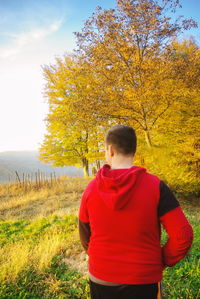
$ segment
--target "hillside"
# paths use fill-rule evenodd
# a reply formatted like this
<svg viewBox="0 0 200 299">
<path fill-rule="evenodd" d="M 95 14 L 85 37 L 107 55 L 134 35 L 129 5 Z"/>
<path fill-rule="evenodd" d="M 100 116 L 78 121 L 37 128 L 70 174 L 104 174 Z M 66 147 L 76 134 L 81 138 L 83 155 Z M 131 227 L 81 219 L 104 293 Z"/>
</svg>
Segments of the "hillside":
<svg viewBox="0 0 200 299">
<path fill-rule="evenodd" d="M 44 187 L 36 191 L 32 190 L 26 192 L 14 185 L 0 185 L 0 265 L 1 269 L 0 274 L 0 298 L 72 298 L 89 299 L 89 288 L 87 270 L 87 265 L 88 257 L 84 251 L 80 243 L 78 231 L 78 211 L 81 195 L 86 186 L 93 177 L 85 178 L 71 177 L 61 179 L 50 188 Z M 180 262 L 174 267 L 166 268 L 164 272 L 164 298 L 179 298 L 195 299 L 199 298 L 199 289 L 198 262 L 200 257 L 199 248 L 200 229 L 199 222 L 199 206 L 196 205 L 196 201 L 184 201 L 179 199 L 185 213 L 193 227 L 195 236 L 192 249 L 188 256 Z M 166 234 L 163 234 L 162 242 L 166 241 Z"/>
<path fill-rule="evenodd" d="M 38 151 L 8 151 L 6 152 L 0 152 L 0 183 L 11 181 L 16 181 L 16 176 L 15 171 L 17 171 L 21 177 L 23 173 L 28 174 L 34 173 L 38 171 L 38 168 L 42 172 L 49 178 L 50 173 L 56 172 L 55 173 L 58 177 L 63 175 L 72 177 L 77 176 L 83 176 L 83 172 L 82 168 L 78 168 L 73 166 L 59 167 L 51 167 L 50 164 L 42 163 L 38 158 Z"/>
</svg>

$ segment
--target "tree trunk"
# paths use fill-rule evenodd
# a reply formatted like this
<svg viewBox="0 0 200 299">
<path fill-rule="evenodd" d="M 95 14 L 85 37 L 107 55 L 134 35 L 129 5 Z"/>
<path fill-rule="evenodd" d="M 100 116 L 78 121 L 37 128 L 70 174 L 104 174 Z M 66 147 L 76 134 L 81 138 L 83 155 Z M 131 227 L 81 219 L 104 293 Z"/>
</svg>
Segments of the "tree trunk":
<svg viewBox="0 0 200 299">
<path fill-rule="evenodd" d="M 98 160 L 96 160 L 96 167 L 98 171 L 100 168 L 100 161 Z"/>
<path fill-rule="evenodd" d="M 152 144 L 150 135 L 148 130 L 146 130 L 144 131 L 145 135 L 145 139 L 148 147 L 152 147 Z"/>
<path fill-rule="evenodd" d="M 87 159 L 85 158 L 82 159 L 83 165 L 84 177 L 88 177 L 89 175 L 89 164 Z"/>
</svg>

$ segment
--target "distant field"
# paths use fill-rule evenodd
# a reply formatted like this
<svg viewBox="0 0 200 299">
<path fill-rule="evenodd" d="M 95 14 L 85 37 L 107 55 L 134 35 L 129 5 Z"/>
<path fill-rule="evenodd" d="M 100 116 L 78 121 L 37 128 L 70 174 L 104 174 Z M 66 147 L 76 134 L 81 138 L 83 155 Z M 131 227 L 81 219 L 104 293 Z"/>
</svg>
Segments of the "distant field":
<svg viewBox="0 0 200 299">
<path fill-rule="evenodd" d="M 14 185 L 0 185 L 0 275 L 0 298 L 81 298 L 85 299 L 89 298 L 89 289 L 87 271 L 87 257 L 80 244 L 78 233 L 78 209 L 81 195 L 85 187 L 92 178 L 77 178 L 79 177 L 67 178 L 63 178 L 58 184 L 54 184 L 52 188 L 45 187 L 38 190 L 32 190 L 25 192 Z M 165 298 L 187 298 L 196 299 L 200 298 L 199 290 L 200 286 L 198 281 L 200 276 L 199 267 L 199 261 L 200 253 L 199 249 L 200 239 L 199 212 L 199 206 L 189 201 L 183 201 L 179 199 L 182 205 L 183 209 L 194 229 L 195 235 L 194 243 L 190 254 L 173 268 L 166 268 L 164 276 L 164 290 Z"/>
<path fill-rule="evenodd" d="M 74 166 L 54 167 L 47 163 L 41 162 L 38 157 L 40 153 L 37 151 L 6 151 L 4 152 L 0 152 L 0 183 L 14 182 L 19 180 L 16 176 L 16 170 L 22 182 L 23 178 L 23 174 L 26 178 L 28 175 L 30 180 L 35 179 L 35 175 L 38 171 L 47 177 L 50 177 L 51 173 L 55 173 L 56 176 L 60 176 L 65 175 L 72 177 L 77 176 L 82 177 L 83 173 L 83 170 Z"/>
</svg>

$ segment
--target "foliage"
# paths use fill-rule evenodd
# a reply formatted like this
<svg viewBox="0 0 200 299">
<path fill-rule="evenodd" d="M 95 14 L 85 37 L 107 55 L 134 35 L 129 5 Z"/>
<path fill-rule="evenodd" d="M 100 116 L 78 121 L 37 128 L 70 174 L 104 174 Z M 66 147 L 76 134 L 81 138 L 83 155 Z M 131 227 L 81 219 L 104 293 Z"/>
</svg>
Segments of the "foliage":
<svg viewBox="0 0 200 299">
<path fill-rule="evenodd" d="M 104 140 L 107 129 L 117 123 L 129 124 L 135 128 L 138 138 L 138 151 L 134 162 L 146 167 L 155 174 L 160 176 L 176 189 L 186 195 L 199 194 L 200 163 L 199 106 L 200 68 L 200 50 L 193 38 L 179 42 L 178 38 L 180 33 L 198 25 L 191 19 L 187 20 L 181 17 L 172 22 L 172 14 L 179 5 L 179 1 L 167 0 L 163 1 L 137 0 L 118 0 L 115 9 L 104 10 L 99 6 L 85 23 L 81 31 L 75 33 L 77 40 L 77 49 L 72 53 L 56 59 L 55 63 L 43 67 L 44 75 L 46 80 L 45 93 L 49 106 L 49 112 L 47 118 L 47 134 L 40 149 L 40 157 L 42 161 L 50 162 L 57 166 L 72 165 L 84 168 L 84 175 L 89 176 L 89 165 L 94 163 L 98 170 L 100 166 L 100 161 L 104 160 Z"/>
<path fill-rule="evenodd" d="M 49 112 L 46 120 L 48 121 L 47 128 L 48 132 L 45 137 L 40 149 L 40 154 L 39 158 L 43 161 L 48 162 L 53 162 L 52 166 L 58 166 L 71 165 L 84 168 L 85 175 L 88 175 L 88 164 L 97 160 L 102 156 L 99 150 L 101 146 L 100 140 L 102 136 L 102 131 L 101 127 L 97 127 L 97 122 L 93 120 L 93 122 L 83 115 L 78 114 L 73 107 L 76 103 L 77 97 L 79 97 L 79 101 L 83 101 L 84 98 L 87 97 L 86 92 L 80 94 L 79 89 L 81 84 L 85 84 L 86 80 L 83 75 L 81 78 L 78 74 L 79 72 L 79 68 L 78 64 L 73 56 L 69 57 L 65 57 L 63 61 L 57 57 L 56 65 L 46 66 L 43 68 L 45 77 L 47 82 L 45 95 L 47 96 L 49 105 Z M 77 88 L 74 90 L 74 85 Z"/>
<path fill-rule="evenodd" d="M 116 9 L 103 10 L 98 6 L 96 11 L 85 23 L 85 25 L 81 32 L 76 32 L 79 60 L 86 60 L 88 71 L 93 74 L 92 88 L 88 103 L 79 109 L 79 115 L 82 109 L 92 117 L 98 117 L 102 119 L 114 119 L 134 126 L 140 132 L 144 133 L 148 147 L 152 145 L 151 135 L 158 120 L 162 118 L 166 121 L 165 112 L 176 103 L 183 97 L 182 90 L 182 81 L 175 77 L 171 67 L 171 61 L 167 55 L 169 50 L 169 46 L 173 40 L 182 30 L 191 28 L 198 25 L 192 20 L 177 20 L 172 23 L 171 18 L 167 14 L 167 7 L 175 9 L 178 2 L 168 0 L 160 3 L 159 5 L 157 1 L 148 0 L 142 1 L 138 0 L 132 1 L 127 0 L 123 1 L 118 0 Z M 93 109 L 88 110 L 88 104 Z"/>
</svg>

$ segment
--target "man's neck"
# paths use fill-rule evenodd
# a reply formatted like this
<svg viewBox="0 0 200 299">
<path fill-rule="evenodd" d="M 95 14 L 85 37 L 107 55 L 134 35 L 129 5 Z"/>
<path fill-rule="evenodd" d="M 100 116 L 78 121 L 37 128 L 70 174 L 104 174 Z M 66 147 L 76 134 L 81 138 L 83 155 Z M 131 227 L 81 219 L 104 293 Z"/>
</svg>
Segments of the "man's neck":
<svg viewBox="0 0 200 299">
<path fill-rule="evenodd" d="M 122 164 L 120 165 L 111 165 L 111 169 L 127 169 L 135 165 L 131 164 Z"/>
</svg>

